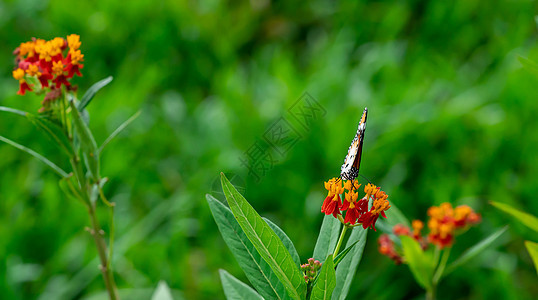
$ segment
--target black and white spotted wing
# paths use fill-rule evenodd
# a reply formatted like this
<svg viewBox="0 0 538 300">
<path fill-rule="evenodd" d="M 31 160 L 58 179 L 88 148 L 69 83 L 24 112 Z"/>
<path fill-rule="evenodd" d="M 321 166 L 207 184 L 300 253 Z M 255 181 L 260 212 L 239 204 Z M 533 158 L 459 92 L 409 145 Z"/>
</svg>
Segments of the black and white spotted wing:
<svg viewBox="0 0 538 300">
<path fill-rule="evenodd" d="M 363 143 L 364 139 L 365 126 L 367 117 L 367 108 L 365 108 L 358 126 L 356 134 L 348 150 L 347 155 L 341 168 L 341 178 L 345 180 L 354 180 L 358 176 L 360 165 L 362 150 Z"/>
</svg>

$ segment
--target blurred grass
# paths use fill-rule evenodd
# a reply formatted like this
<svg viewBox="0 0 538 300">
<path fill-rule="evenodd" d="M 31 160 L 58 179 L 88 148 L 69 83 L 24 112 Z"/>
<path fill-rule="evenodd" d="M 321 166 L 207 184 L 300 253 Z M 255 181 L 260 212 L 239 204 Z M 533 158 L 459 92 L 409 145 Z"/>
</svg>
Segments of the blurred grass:
<svg viewBox="0 0 538 300">
<path fill-rule="evenodd" d="M 243 3 L 210 1 L 163 2 L 51 1 L 24 0 L 0 2 L 0 36 L 4 46 L 0 52 L 0 105 L 36 112 L 42 99 L 34 95 L 16 96 L 17 83 L 11 76 L 14 47 L 34 36 L 48 39 L 73 33 L 80 34 L 85 58 L 84 77 L 75 79 L 82 93 L 93 83 L 112 74 L 114 81 L 99 93 L 89 107 L 92 128 L 99 143 L 136 110 L 142 109 L 140 118 L 105 149 L 101 174 L 111 179 L 105 190 L 117 204 L 116 215 L 118 242 L 115 263 L 118 285 L 123 289 L 152 289 L 162 279 L 187 299 L 223 298 L 217 270 L 223 268 L 242 280 L 246 280 L 221 238 L 203 197 L 213 189 L 220 170 L 237 175 L 245 182 L 246 196 L 257 210 L 281 226 L 295 243 L 303 261 L 310 257 L 322 216 L 319 210 L 324 194 L 322 181 L 337 175 L 364 106 L 370 110 L 360 172 L 386 190 L 391 200 L 410 218 L 424 218 L 427 207 L 446 201 L 469 204 L 483 215 L 483 223 L 457 239 L 454 256 L 511 220 L 487 204 L 492 199 L 537 214 L 538 202 L 532 200 L 538 192 L 536 150 L 538 146 L 536 86 L 538 78 L 522 69 L 517 54 L 538 62 L 534 1 L 457 2 L 433 1 L 368 2 L 364 1 L 317 1 L 301 4 L 255 0 Z M 56 174 L 18 150 L 2 143 L 0 150 L 0 273 L 0 293 L 8 299 L 84 298 L 99 295 L 104 288 L 96 268 L 94 246 L 82 228 L 89 223 L 83 207 L 59 193 Z M 531 299 L 538 291 L 535 272 L 522 241 L 537 237 L 515 222 L 501 244 L 441 282 L 440 299 L 459 298 Z M 248 174 L 238 158 L 280 117 L 291 118 L 287 110 L 305 91 L 312 95 L 328 113 L 301 132 L 302 138 L 258 184 Z M 422 297 L 406 266 L 396 266 L 376 252 L 376 234 L 372 234 L 348 298 L 404 299 Z M 49 141 L 18 116 L 1 113 L 0 133 L 50 157 L 60 165 L 66 165 Z"/>
</svg>

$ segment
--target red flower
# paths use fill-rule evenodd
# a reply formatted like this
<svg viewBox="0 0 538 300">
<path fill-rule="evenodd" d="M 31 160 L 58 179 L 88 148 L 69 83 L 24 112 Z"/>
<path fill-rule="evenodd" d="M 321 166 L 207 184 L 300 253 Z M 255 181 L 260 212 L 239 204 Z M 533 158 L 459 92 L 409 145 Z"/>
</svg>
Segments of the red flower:
<svg viewBox="0 0 538 300">
<path fill-rule="evenodd" d="M 334 178 L 325 183 L 325 187 L 328 191 L 328 195 L 325 200 L 320 211 L 328 215 L 332 214 L 336 219 L 340 213 L 340 209 L 342 205 L 341 200 L 339 195 L 344 191 L 341 184 L 341 180 Z"/>
</svg>

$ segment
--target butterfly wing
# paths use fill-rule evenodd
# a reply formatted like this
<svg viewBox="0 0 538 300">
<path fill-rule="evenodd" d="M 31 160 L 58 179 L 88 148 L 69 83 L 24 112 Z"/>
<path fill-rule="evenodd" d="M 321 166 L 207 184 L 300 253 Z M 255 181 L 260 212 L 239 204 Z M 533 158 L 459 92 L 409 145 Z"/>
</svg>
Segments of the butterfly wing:
<svg viewBox="0 0 538 300">
<path fill-rule="evenodd" d="M 365 108 L 365 109 L 362 116 L 357 130 L 356 137 L 358 141 L 359 146 L 358 147 L 357 154 L 353 163 L 353 167 L 357 169 L 357 173 L 360 168 L 360 163 L 362 154 L 362 150 L 364 138 L 366 120 L 367 116 L 367 108 Z"/>
<path fill-rule="evenodd" d="M 364 138 L 365 127 L 367 116 L 367 109 L 366 107 L 363 113 L 355 136 L 348 150 L 347 155 L 341 168 L 341 177 L 345 180 L 354 180 L 358 175 L 360 167 L 360 162 L 362 154 L 362 149 Z"/>
</svg>

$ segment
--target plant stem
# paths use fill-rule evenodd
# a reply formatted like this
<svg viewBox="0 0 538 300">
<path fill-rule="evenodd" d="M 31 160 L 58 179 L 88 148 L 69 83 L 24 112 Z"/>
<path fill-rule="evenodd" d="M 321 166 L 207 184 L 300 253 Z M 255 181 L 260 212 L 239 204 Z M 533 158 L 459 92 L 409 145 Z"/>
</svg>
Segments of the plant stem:
<svg viewBox="0 0 538 300">
<path fill-rule="evenodd" d="M 433 277 L 432 282 L 433 286 L 435 287 L 441 278 L 443 274 L 447 262 L 449 257 L 451 248 L 447 248 L 443 253 L 441 260 L 437 269 Z"/>
<path fill-rule="evenodd" d="M 109 262 L 107 256 L 107 247 L 105 241 L 103 237 L 103 232 L 101 228 L 97 219 L 95 208 L 95 203 L 92 203 L 89 207 L 88 211 L 89 213 L 92 225 L 92 230 L 91 232 L 95 242 L 98 252 L 101 263 L 100 267 L 110 299 L 115 300 L 119 299 L 117 290 L 113 275 L 109 266 Z"/>
<path fill-rule="evenodd" d="M 426 300 L 435 300 L 436 294 L 435 296 L 436 292 L 436 288 L 433 284 L 432 287 L 429 289 L 427 289 L 426 294 Z"/>
<path fill-rule="evenodd" d="M 337 244 L 334 252 L 333 257 L 336 257 L 338 254 L 344 238 L 348 227 L 344 225 L 341 233 Z"/>
</svg>

